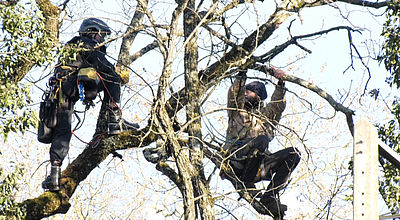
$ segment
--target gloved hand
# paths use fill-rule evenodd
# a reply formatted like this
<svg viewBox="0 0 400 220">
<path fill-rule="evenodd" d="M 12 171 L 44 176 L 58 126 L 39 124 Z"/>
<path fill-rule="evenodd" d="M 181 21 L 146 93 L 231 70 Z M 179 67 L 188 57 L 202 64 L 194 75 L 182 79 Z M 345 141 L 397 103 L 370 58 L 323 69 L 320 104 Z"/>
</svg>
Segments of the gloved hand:
<svg viewBox="0 0 400 220">
<path fill-rule="evenodd" d="M 285 71 L 281 70 L 283 69 L 276 68 L 272 66 L 270 66 L 270 70 L 271 68 L 274 74 L 274 77 L 279 78 L 277 79 L 281 79 L 285 74 Z"/>
<path fill-rule="evenodd" d="M 237 75 L 242 77 L 246 77 L 247 70 L 239 70 Z"/>
<path fill-rule="evenodd" d="M 286 86 L 285 85 L 285 82 L 282 80 L 280 78 L 277 84 L 282 87 Z"/>
<path fill-rule="evenodd" d="M 116 66 L 115 69 L 116 73 L 119 75 L 122 80 L 122 83 L 123 85 L 129 82 L 129 70 L 125 68 L 118 66 Z"/>
</svg>

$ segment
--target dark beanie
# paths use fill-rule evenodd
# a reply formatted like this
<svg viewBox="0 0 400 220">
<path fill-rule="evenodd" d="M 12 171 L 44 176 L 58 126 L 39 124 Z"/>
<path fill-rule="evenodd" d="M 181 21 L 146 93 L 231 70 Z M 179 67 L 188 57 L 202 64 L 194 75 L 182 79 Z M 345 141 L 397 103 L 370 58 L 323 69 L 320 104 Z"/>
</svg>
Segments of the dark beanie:
<svg viewBox="0 0 400 220">
<path fill-rule="evenodd" d="M 250 83 L 246 85 L 245 84 L 245 89 L 248 90 L 252 91 L 257 94 L 260 98 L 261 100 L 265 100 L 267 97 L 267 92 L 264 83 L 263 83 L 259 81 L 254 81 Z"/>
</svg>

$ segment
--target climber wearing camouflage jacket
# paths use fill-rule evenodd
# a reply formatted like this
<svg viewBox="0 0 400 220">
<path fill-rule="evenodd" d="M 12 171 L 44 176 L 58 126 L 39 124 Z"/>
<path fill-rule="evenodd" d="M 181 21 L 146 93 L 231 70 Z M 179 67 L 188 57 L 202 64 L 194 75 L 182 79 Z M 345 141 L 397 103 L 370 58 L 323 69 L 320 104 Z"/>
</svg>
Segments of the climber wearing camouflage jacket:
<svg viewBox="0 0 400 220">
<path fill-rule="evenodd" d="M 228 126 L 226 134 L 226 143 L 224 147 L 229 163 L 238 179 L 244 182 L 249 191 L 255 196 L 255 183 L 264 180 L 271 181 L 266 191 L 263 195 L 258 195 L 263 203 L 273 216 L 278 216 L 283 214 L 287 207 L 279 202 L 278 193 L 287 183 L 290 175 L 300 161 L 300 153 L 294 148 L 288 148 L 272 153 L 268 150 L 269 144 L 275 136 L 274 132 L 281 118 L 286 105 L 285 94 L 286 90 L 284 81 L 280 79 L 286 73 L 282 70 L 271 67 L 269 72 L 273 72 L 275 77 L 279 79 L 269 103 L 265 105 L 263 101 L 267 98 L 267 92 L 264 83 L 258 81 L 254 81 L 246 84 L 247 79 L 246 72 L 240 70 L 228 92 Z M 225 172 L 221 171 L 221 178 L 227 177 Z"/>
</svg>

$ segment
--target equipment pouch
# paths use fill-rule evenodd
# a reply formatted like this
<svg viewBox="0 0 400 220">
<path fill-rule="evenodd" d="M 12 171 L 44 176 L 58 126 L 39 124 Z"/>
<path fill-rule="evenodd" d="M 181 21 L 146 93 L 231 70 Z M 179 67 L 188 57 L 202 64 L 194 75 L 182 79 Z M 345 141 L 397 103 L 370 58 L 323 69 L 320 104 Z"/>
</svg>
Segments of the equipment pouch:
<svg viewBox="0 0 400 220">
<path fill-rule="evenodd" d="M 81 68 L 78 73 L 78 81 L 83 84 L 85 97 L 84 96 L 85 101 L 90 101 L 95 99 L 97 94 L 97 86 L 99 82 L 99 77 L 98 77 L 96 69 L 92 67 L 88 67 L 86 68 Z"/>
<path fill-rule="evenodd" d="M 37 138 L 39 142 L 43 143 L 48 144 L 52 142 L 53 133 L 53 129 L 52 128 L 48 128 L 42 121 L 39 121 L 38 131 Z"/>
<path fill-rule="evenodd" d="M 78 98 L 79 100 L 79 94 L 77 86 L 77 77 L 76 75 L 72 75 L 70 76 L 62 82 L 62 91 L 66 97 L 68 97 L 70 100 L 77 101 Z"/>
<path fill-rule="evenodd" d="M 57 103 L 54 101 L 46 100 L 40 103 L 39 119 L 49 128 L 53 128 L 55 127 L 57 123 L 57 119 L 56 115 Z"/>
<path fill-rule="evenodd" d="M 52 131 L 54 127 L 55 127 L 57 123 L 57 119 L 56 114 L 57 104 L 54 100 L 52 101 L 51 101 L 47 99 L 40 103 L 39 118 L 38 137 L 38 141 L 42 142 L 43 143 L 51 143 L 52 137 Z"/>
<path fill-rule="evenodd" d="M 86 84 L 90 86 L 97 86 L 97 85 L 99 82 L 100 81 L 95 68 L 91 67 L 86 67 L 88 68 L 81 68 L 78 73 L 78 81 L 84 83 L 84 84 L 86 88 Z"/>
</svg>

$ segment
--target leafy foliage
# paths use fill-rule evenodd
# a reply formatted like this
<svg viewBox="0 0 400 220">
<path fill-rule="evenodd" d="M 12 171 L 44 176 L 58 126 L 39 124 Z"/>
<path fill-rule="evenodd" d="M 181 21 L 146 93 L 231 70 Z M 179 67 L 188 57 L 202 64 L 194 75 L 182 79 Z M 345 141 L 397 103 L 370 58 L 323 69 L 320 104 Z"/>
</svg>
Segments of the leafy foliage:
<svg viewBox="0 0 400 220">
<path fill-rule="evenodd" d="M 83 52 L 88 50 L 82 42 L 78 43 L 72 44 L 68 44 L 62 47 L 59 47 L 57 51 L 59 57 L 59 61 L 61 65 L 67 65 L 67 63 L 69 63 L 73 62 L 77 60 L 77 57 L 80 52 Z"/>
<path fill-rule="evenodd" d="M 394 1 L 389 4 L 386 13 L 387 20 L 384 24 L 382 34 L 385 38 L 385 42 L 383 46 L 383 55 L 379 57 L 380 61 L 383 61 L 387 70 L 391 73 L 391 76 L 387 78 L 386 82 L 391 86 L 395 85 L 400 88 L 400 26 L 400 4 Z M 400 171 L 389 162 L 381 158 L 381 164 L 383 165 L 384 177 L 383 181 L 380 184 L 380 192 L 390 210 L 395 211 L 400 209 Z M 399 126 L 400 122 L 400 104 L 398 100 L 394 100 L 392 112 L 395 119 L 391 120 L 387 124 L 378 126 L 378 133 L 381 139 L 396 152 L 400 153 L 400 130 Z"/>
<path fill-rule="evenodd" d="M 54 60 L 54 43 L 48 35 L 45 25 L 45 20 L 39 10 L 29 3 L 6 6 L 0 5 L 1 30 L 0 55 L 0 122 L 0 129 L 5 138 L 10 131 L 19 131 L 24 132 L 29 126 L 35 126 L 37 120 L 34 112 L 25 107 L 30 103 L 31 99 L 29 95 L 29 85 L 23 84 L 19 82 L 30 69 L 33 65 L 40 66 L 47 62 Z"/>
<path fill-rule="evenodd" d="M 25 214 L 23 209 L 19 206 L 14 197 L 14 193 L 18 190 L 18 186 L 17 182 L 23 175 L 23 168 L 17 166 L 13 173 L 6 175 L 1 168 L 0 171 L 0 219 L 24 219 Z"/>
<path fill-rule="evenodd" d="M 37 120 L 37 116 L 36 112 L 31 111 L 28 109 L 26 109 L 26 105 L 30 103 L 29 87 L 21 86 L 7 81 L 5 85 L 0 85 L 0 100 L 2 100 L 0 103 L 0 113 L 3 118 L 1 119 L 0 130 L 2 130 L 4 136 L 7 137 L 7 135 L 10 131 L 15 132 L 20 131 L 24 131 L 31 125 L 35 125 Z"/>
<path fill-rule="evenodd" d="M 380 184 L 380 192 L 390 210 L 395 211 L 400 209 L 400 171 L 388 161 L 382 159 L 383 163 L 384 179 Z M 393 101 L 393 108 L 392 113 L 395 118 L 384 125 L 379 127 L 378 132 L 380 138 L 389 146 L 396 152 L 400 153 L 400 105 L 399 100 Z"/>
<path fill-rule="evenodd" d="M 400 85 L 400 56 L 399 58 L 400 50 L 400 27 L 399 29 L 400 21 L 400 5 L 397 1 L 393 1 L 393 2 L 389 4 L 386 14 L 387 20 L 384 24 L 382 34 L 385 38 L 385 42 L 383 46 L 383 55 L 379 57 L 380 61 L 383 61 L 386 69 L 390 71 L 391 75 L 386 81 L 392 86 L 394 83 L 399 89 Z"/>
</svg>

